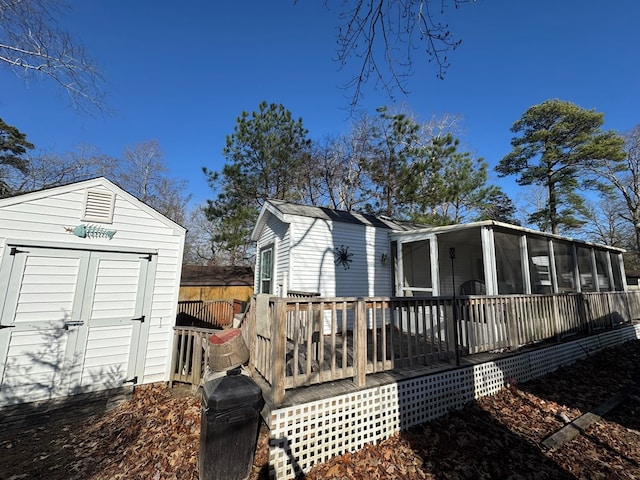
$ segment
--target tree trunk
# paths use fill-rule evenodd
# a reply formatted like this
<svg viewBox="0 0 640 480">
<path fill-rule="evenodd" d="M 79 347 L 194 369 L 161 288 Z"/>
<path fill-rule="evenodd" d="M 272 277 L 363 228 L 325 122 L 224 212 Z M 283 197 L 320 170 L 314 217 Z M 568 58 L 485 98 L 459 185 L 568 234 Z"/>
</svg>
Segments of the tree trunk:
<svg viewBox="0 0 640 480">
<path fill-rule="evenodd" d="M 548 204 L 548 211 L 551 229 L 553 234 L 559 234 L 559 231 L 557 217 L 557 200 L 555 188 L 555 184 L 553 181 L 551 174 L 549 174 L 548 179 L 548 191 L 549 195 Z"/>
</svg>

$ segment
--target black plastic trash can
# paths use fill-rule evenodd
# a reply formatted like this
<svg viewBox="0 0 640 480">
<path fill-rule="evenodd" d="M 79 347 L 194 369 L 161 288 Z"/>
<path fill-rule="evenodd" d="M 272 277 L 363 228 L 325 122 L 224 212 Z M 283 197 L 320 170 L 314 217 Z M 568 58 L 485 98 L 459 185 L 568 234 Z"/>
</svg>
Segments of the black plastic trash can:
<svg viewBox="0 0 640 480">
<path fill-rule="evenodd" d="M 229 370 L 225 376 L 206 382 L 203 388 L 199 462 L 200 480 L 243 480 L 250 475 L 259 431 L 260 414 L 264 401 L 260 387 L 249 377 L 238 373 L 239 369 Z"/>
</svg>

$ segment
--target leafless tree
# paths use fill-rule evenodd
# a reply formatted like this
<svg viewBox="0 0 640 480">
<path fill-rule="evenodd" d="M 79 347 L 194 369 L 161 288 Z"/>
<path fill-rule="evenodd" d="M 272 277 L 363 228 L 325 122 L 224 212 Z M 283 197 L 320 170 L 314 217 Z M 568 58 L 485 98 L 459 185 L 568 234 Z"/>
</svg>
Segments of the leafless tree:
<svg viewBox="0 0 640 480">
<path fill-rule="evenodd" d="M 540 221 L 538 223 L 534 224 L 529 223 L 528 220 L 533 212 L 538 211 L 546 205 L 548 196 L 546 191 L 543 187 L 537 186 L 528 186 L 521 189 L 520 190 L 516 197 L 516 201 L 517 207 L 516 216 L 522 225 L 528 227 L 544 231 L 548 230 L 547 225 Z"/>
<path fill-rule="evenodd" d="M 582 229 L 586 236 L 592 241 L 603 244 L 626 249 L 629 245 L 629 239 L 633 237 L 633 234 L 629 224 L 620 213 L 625 209 L 624 203 L 620 197 L 614 194 L 603 196 L 602 200 L 594 205 L 588 205 L 588 221 Z"/>
<path fill-rule="evenodd" d="M 75 151 L 60 155 L 55 153 L 41 153 L 28 157 L 29 167 L 26 172 L 13 172 L 10 181 L 16 193 L 20 193 L 48 188 L 80 181 L 101 176 L 110 177 L 117 160 L 100 153 L 92 146 L 82 145 Z"/>
<path fill-rule="evenodd" d="M 225 254 L 219 249 L 215 239 L 215 234 L 217 230 L 216 224 L 205 215 L 203 206 L 199 205 L 194 207 L 189 213 L 185 224 L 187 231 L 185 241 L 184 258 L 183 263 L 193 265 L 212 265 L 223 264 L 226 260 Z"/>
<path fill-rule="evenodd" d="M 605 180 L 621 200 L 622 208 L 619 209 L 619 216 L 625 220 L 634 232 L 634 243 L 633 247 L 640 262 L 640 124 L 625 135 L 625 145 L 626 159 L 622 164 L 609 161 L 603 161 L 596 165 L 594 171 L 600 178 Z"/>
<path fill-rule="evenodd" d="M 458 47 L 462 41 L 455 38 L 446 22 L 442 20 L 448 9 L 456 9 L 475 0 L 341 0 L 340 5 L 337 60 L 343 67 L 354 59 L 359 62 L 356 73 L 344 87 L 353 91 L 350 102 L 353 107 L 361 100 L 363 85 L 372 79 L 393 97 L 393 92 L 398 90 L 404 94 L 408 93 L 407 79 L 413 72 L 414 56 L 417 51 L 425 55 L 430 63 L 435 63 L 438 78 L 443 78 L 449 66 L 448 53 Z M 327 6 L 333 2 L 325 0 Z"/>
<path fill-rule="evenodd" d="M 371 119 L 363 115 L 352 124 L 348 133 L 337 137 L 326 138 L 321 142 L 315 144 L 311 156 L 315 189 L 317 193 L 315 201 L 310 204 L 325 206 L 349 211 L 358 209 L 367 200 L 363 197 L 365 190 L 364 186 L 368 180 L 363 167 L 363 161 L 369 156 L 373 154 L 373 125 Z"/>
<path fill-rule="evenodd" d="M 451 134 L 457 137 L 463 133 L 464 129 L 462 116 L 453 114 L 445 113 L 446 114 L 438 115 L 434 114 L 428 121 L 421 123 L 421 136 L 431 141 L 435 138 L 443 137 L 444 135 Z"/>
<path fill-rule="evenodd" d="M 67 7 L 63 0 L 0 0 L 0 63 L 24 79 L 43 77 L 50 79 L 67 92 L 75 109 L 83 112 L 102 111 L 106 110 L 102 76 L 96 65 L 86 54 L 82 45 L 75 43 L 69 34 L 58 27 L 58 18 L 63 15 Z"/>
<path fill-rule="evenodd" d="M 186 209 L 191 196 L 185 193 L 187 189 L 187 181 L 168 177 L 168 170 L 159 143 L 155 140 L 141 142 L 124 150 L 124 158 L 114 174 L 114 181 L 124 189 L 177 223 L 182 224 L 186 221 Z"/>
</svg>

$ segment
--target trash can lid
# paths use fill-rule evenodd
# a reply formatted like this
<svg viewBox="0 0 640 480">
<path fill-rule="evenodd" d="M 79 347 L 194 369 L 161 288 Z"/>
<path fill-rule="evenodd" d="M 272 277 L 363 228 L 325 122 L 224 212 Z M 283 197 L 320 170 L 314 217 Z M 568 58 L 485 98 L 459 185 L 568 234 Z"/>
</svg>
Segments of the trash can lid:
<svg viewBox="0 0 640 480">
<path fill-rule="evenodd" d="M 235 408 L 250 407 L 261 409 L 264 403 L 261 388 L 249 377 L 245 375 L 228 375 L 210 381 L 205 383 L 203 387 L 202 405 L 214 413 L 230 410 Z"/>
</svg>

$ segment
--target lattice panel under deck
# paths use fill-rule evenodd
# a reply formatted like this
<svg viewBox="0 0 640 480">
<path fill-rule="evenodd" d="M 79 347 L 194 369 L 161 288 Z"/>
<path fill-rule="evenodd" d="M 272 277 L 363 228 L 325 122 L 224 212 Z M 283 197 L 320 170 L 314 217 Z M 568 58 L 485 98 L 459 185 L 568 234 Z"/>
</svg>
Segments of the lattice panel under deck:
<svg viewBox="0 0 640 480">
<path fill-rule="evenodd" d="M 360 449 L 366 444 L 375 444 L 389 437 L 394 433 L 439 417 L 475 399 L 496 393 L 511 382 L 523 382 L 547 374 L 561 366 L 569 364 L 603 349 L 640 337 L 640 325 L 632 326 L 536 351 L 521 354 L 496 361 L 416 378 L 295 406 L 274 410 L 271 417 L 270 461 L 272 472 L 278 480 L 295 478 L 296 474 L 309 470 L 313 465 L 325 462 L 332 457 Z"/>
</svg>

